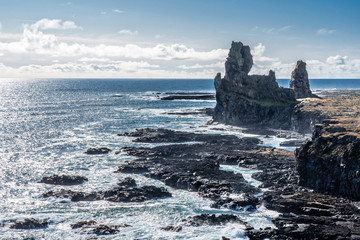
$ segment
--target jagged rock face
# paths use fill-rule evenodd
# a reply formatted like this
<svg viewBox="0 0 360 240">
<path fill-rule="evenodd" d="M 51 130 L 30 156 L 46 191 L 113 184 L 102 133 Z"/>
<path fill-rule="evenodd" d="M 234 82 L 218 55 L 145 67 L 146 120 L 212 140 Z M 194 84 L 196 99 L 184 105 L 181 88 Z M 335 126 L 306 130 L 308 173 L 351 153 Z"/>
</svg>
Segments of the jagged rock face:
<svg viewBox="0 0 360 240">
<path fill-rule="evenodd" d="M 296 66 L 294 70 L 292 71 L 290 83 L 290 88 L 294 90 L 295 96 L 297 98 L 304 98 L 311 97 L 313 96 L 310 87 L 308 78 L 308 74 L 306 68 L 306 63 L 302 61 L 298 61 Z"/>
<path fill-rule="evenodd" d="M 215 78 L 216 99 L 217 103 L 214 115 L 214 120 L 216 121 L 234 125 L 265 125 L 269 127 L 282 128 L 286 129 L 290 128 L 292 107 L 296 104 L 295 96 L 293 90 L 279 87 L 275 77 L 275 73 L 270 70 L 268 75 L 247 75 L 251 69 L 253 62 L 249 46 L 245 46 L 240 42 L 232 42 L 231 48 L 225 66 L 226 71 L 224 79 L 219 72 Z"/>
<path fill-rule="evenodd" d="M 299 184 L 313 189 L 318 192 L 322 192 L 353 199 L 360 200 L 360 139 L 358 131 L 358 122 L 352 123 L 346 123 L 330 120 L 325 120 L 323 124 L 316 125 L 312 140 L 308 142 L 296 151 L 297 168 L 300 178 Z M 354 125 L 354 129 L 350 128 Z"/>
</svg>

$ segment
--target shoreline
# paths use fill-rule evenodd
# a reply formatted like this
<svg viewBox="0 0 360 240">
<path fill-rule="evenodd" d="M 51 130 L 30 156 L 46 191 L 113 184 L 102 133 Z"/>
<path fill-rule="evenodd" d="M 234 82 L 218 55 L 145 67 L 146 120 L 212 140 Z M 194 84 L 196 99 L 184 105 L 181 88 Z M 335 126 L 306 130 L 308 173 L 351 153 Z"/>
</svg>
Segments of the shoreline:
<svg viewBox="0 0 360 240">
<path fill-rule="evenodd" d="M 122 166 L 132 166 L 132 171 L 136 171 L 136 164 L 151 168 L 146 175 L 142 170 L 140 174 L 131 174 L 138 183 L 139 177 L 145 176 L 152 179 L 150 184 L 160 181 L 173 188 L 188 191 L 190 185 L 192 193 L 200 192 L 203 199 L 212 202 L 207 205 L 216 215 L 204 215 L 200 212 L 174 221 L 169 221 L 169 225 L 163 225 L 160 232 L 176 233 L 181 236 L 182 232 L 187 233 L 187 229 L 198 226 L 217 226 L 221 228 L 228 226 L 234 226 L 247 232 L 247 236 L 251 239 L 261 239 L 265 237 L 292 237 L 307 234 L 321 238 L 331 238 L 330 233 L 342 237 L 351 227 L 351 233 L 355 236 L 358 227 L 356 217 L 359 216 L 357 202 L 315 193 L 308 189 L 297 185 L 297 177 L 295 162 L 292 152 L 259 145 L 259 136 L 266 140 L 282 137 L 285 141 L 287 135 L 283 132 L 268 132 L 264 135 L 251 133 L 251 129 L 234 127 L 229 125 L 213 124 L 194 128 L 188 127 L 184 131 L 149 130 L 126 134 L 128 136 L 118 136 L 117 139 L 127 138 L 126 143 L 130 139 L 140 138 L 135 142 L 136 147 L 126 148 L 120 154 L 129 156 L 127 163 Z M 263 170 L 252 174 L 252 178 L 262 182 L 262 186 L 251 186 L 246 179 L 230 171 L 226 173 L 217 174 L 224 169 L 224 165 L 234 167 L 238 166 L 254 170 Z M 246 223 L 241 215 L 245 214 L 265 214 L 261 217 L 273 217 L 272 224 L 279 229 L 264 227 L 254 227 L 254 221 Z M 209 111 L 197 110 L 175 112 L 170 109 L 173 115 L 207 115 Z M 193 167 L 204 171 L 195 176 L 198 182 L 191 180 L 194 175 L 188 174 L 187 170 L 192 171 Z M 169 159 L 183 162 L 172 169 Z M 266 215 L 266 210 L 277 212 L 282 215 Z M 305 232 L 299 232 L 298 226 L 308 226 Z M 229 209 L 230 216 L 222 216 L 225 209 Z M 162 198 L 147 200 L 154 204 Z M 194 165 L 186 164 L 187 159 L 191 162 L 197 160 Z M 115 157 L 114 152 L 118 150 L 113 148 L 111 155 Z M 190 168 L 186 170 L 182 169 L 182 165 Z M 328 225 L 323 231 L 318 229 Z M 226 238 L 232 235 L 221 234 Z M 124 229 L 119 225 L 120 232 Z M 329 231 L 335 228 L 337 232 Z M 251 136 L 241 140 L 245 136 Z M 212 184 L 201 184 L 208 182 Z"/>
</svg>

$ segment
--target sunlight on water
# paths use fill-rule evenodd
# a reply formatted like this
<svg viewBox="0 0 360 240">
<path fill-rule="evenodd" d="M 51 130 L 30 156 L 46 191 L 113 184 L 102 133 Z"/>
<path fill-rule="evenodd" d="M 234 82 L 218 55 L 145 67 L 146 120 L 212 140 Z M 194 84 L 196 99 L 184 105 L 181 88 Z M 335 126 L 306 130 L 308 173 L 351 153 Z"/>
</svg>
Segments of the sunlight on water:
<svg viewBox="0 0 360 240">
<path fill-rule="evenodd" d="M 234 239 L 244 239 L 244 227 L 238 224 L 230 224 L 214 227 L 205 226 L 199 227 L 187 226 L 179 233 L 160 230 L 161 227 L 182 224 L 182 220 L 193 215 L 205 213 L 217 214 L 228 213 L 236 214 L 256 228 L 273 226 L 270 220 L 269 213 L 266 209 L 248 213 L 223 209 L 209 209 L 210 201 L 199 197 L 196 193 L 173 189 L 156 180 L 150 179 L 138 174 L 133 175 L 114 173 L 119 164 L 133 158 L 125 154 L 115 155 L 115 152 L 126 146 L 138 146 L 153 147 L 161 144 L 150 144 L 134 143 L 130 137 L 118 137 L 118 133 L 131 132 L 138 128 L 166 128 L 180 130 L 225 134 L 236 134 L 240 137 L 244 135 L 235 128 L 227 127 L 226 131 L 211 130 L 215 127 L 204 125 L 211 117 L 199 115 L 170 115 L 170 113 L 192 110 L 208 107 L 214 107 L 216 101 L 162 101 L 158 99 L 159 92 L 184 91 L 202 91 L 213 93 L 212 81 L 197 80 L 168 82 L 161 80 L 151 83 L 138 81 L 92 80 L 12 80 L 0 82 L 0 132 L 2 148 L 0 150 L 0 212 L 1 216 L 0 223 L 6 225 L 0 228 L 0 239 L 21 239 L 25 238 L 46 239 L 87 239 L 92 237 L 77 230 L 72 230 L 70 224 L 85 220 L 94 220 L 101 224 L 129 224 L 133 227 L 121 228 L 119 234 L 100 239 L 219 239 L 224 236 Z M 146 185 L 164 186 L 172 193 L 174 197 L 147 201 L 142 203 L 115 203 L 103 201 L 85 202 L 72 202 L 68 199 L 46 198 L 41 197 L 42 193 L 52 190 L 68 189 L 87 192 L 110 189 L 116 186 L 118 179 L 128 176 L 135 178 L 139 186 Z M 53 174 L 81 175 L 87 177 L 89 181 L 77 186 L 57 186 L 38 183 L 41 178 Z M 31 217 L 49 222 L 49 228 L 27 231 L 9 229 L 9 221 L 20 220 Z M 107 147 L 114 150 L 108 154 L 91 156 L 84 153 L 89 147 Z M 239 171 L 249 183 L 255 185 L 260 183 L 250 177 L 253 172 L 234 167 L 233 171 Z M 223 170 L 230 166 L 222 166 Z M 191 142 L 187 144 L 198 144 Z"/>
</svg>

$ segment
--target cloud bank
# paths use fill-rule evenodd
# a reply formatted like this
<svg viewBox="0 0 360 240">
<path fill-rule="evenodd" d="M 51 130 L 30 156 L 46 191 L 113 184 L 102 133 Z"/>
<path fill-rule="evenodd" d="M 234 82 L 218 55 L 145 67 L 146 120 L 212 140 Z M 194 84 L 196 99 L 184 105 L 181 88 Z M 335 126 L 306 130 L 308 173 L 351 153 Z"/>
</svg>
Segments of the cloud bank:
<svg viewBox="0 0 360 240">
<path fill-rule="evenodd" d="M 0 38 L 0 77 L 99 77 L 110 77 L 127 78 L 131 77 L 156 78 L 213 78 L 217 72 L 224 72 L 224 63 L 228 53 L 228 49 L 213 49 L 201 51 L 181 43 L 166 44 L 158 43 L 141 45 L 137 44 L 96 44 L 90 39 L 83 41 L 79 38 L 63 37 L 68 33 L 82 31 L 82 27 L 71 21 L 65 21 L 58 19 L 50 19 L 44 18 L 32 24 L 23 24 L 23 33 L 19 35 L 0 33 L 5 38 Z M 360 78 L 360 59 L 351 59 L 347 56 L 335 55 L 322 60 L 314 59 L 301 59 L 307 62 L 310 78 Z M 277 58 L 266 56 L 266 46 L 260 43 L 251 49 L 254 59 L 254 64 L 251 74 L 267 74 L 270 69 L 274 70 L 278 78 L 289 78 L 296 62 L 286 63 Z M 139 32 L 124 29 L 118 32 L 122 35 L 132 35 L 135 39 Z M 276 32 L 287 31 L 291 26 L 285 26 L 276 30 Z M 64 32 L 60 37 L 55 35 L 60 31 Z"/>
</svg>

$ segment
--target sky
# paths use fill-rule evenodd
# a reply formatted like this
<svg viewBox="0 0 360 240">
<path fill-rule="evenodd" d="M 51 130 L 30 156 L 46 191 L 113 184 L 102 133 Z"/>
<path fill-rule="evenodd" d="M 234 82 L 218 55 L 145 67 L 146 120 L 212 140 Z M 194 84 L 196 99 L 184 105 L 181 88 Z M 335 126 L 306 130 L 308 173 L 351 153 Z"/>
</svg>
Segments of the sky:
<svg viewBox="0 0 360 240">
<path fill-rule="evenodd" d="M 270 69 L 275 71 L 277 78 L 289 78 L 297 60 L 306 61 L 309 78 L 360 78 L 360 0 L 304 0 L 300 1 L 278 0 L 112 0 L 31 0 L 0 0 L 0 78 L 204 78 L 209 79 L 214 78 L 217 72 L 224 73 L 224 64 L 232 41 L 240 41 L 249 46 L 255 62 L 250 74 L 268 74 Z"/>
</svg>

